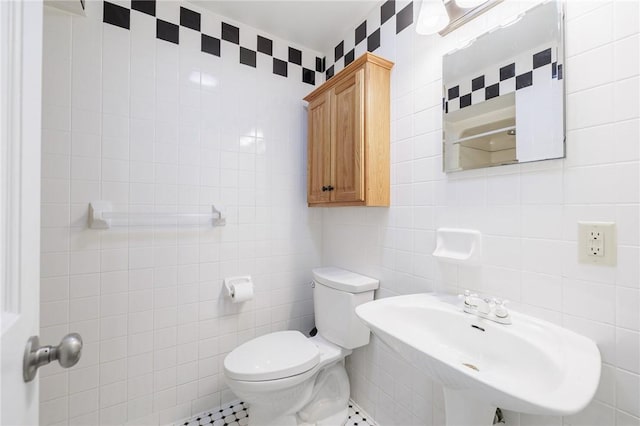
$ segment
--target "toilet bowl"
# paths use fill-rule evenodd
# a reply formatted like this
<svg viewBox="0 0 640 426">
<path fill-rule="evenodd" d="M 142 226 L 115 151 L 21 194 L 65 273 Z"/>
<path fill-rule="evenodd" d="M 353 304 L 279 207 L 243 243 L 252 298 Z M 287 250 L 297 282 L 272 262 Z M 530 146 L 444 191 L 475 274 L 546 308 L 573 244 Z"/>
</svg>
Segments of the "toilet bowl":
<svg viewBox="0 0 640 426">
<path fill-rule="evenodd" d="M 356 348 L 369 343 L 369 330 L 355 317 L 355 306 L 373 299 L 373 292 L 378 286 L 377 280 L 337 268 L 320 268 L 313 270 L 314 280 L 314 301 L 317 335 L 309 338 L 294 330 L 275 332 L 255 338 L 235 348 L 224 360 L 224 375 L 229 388 L 240 398 L 249 404 L 249 426 L 288 426 L 305 425 L 334 426 L 343 424 L 347 419 L 348 401 L 350 393 L 350 387 L 343 360 Z"/>
</svg>

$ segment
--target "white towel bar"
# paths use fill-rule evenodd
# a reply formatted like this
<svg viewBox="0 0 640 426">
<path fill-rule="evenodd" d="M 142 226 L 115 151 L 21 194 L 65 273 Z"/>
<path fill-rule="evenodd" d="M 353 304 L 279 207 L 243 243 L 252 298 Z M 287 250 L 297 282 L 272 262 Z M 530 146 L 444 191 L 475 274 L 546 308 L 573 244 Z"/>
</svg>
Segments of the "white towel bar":
<svg viewBox="0 0 640 426">
<path fill-rule="evenodd" d="M 100 200 L 89 203 L 89 211 L 88 220 L 89 228 L 94 229 L 108 229 L 114 226 L 138 226 L 171 225 L 204 226 L 202 225 L 223 226 L 226 224 L 226 219 L 222 217 L 222 213 L 213 206 L 211 206 L 211 212 L 199 213 L 147 212 L 121 212 L 113 211 L 112 203 Z"/>
</svg>

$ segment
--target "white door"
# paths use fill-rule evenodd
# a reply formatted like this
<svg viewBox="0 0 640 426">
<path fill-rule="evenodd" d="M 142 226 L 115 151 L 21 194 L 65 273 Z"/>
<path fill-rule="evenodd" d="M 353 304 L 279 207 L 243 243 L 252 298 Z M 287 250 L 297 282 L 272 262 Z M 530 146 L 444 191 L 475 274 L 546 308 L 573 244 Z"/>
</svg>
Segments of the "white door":
<svg viewBox="0 0 640 426">
<path fill-rule="evenodd" d="M 41 90 L 42 40 L 42 2 L 38 0 L 10 1 L 0 0 L 0 253 L 0 304 L 1 318 L 0 425 L 38 425 L 38 379 L 24 383 L 22 367 L 24 350 L 28 337 L 38 334 L 39 315 L 40 191 Z"/>
</svg>

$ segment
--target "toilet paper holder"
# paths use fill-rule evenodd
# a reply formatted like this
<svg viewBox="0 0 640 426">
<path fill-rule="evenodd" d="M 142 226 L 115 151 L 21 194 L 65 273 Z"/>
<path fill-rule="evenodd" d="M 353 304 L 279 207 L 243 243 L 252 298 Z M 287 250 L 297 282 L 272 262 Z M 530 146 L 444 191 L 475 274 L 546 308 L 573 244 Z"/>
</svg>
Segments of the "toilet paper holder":
<svg viewBox="0 0 640 426">
<path fill-rule="evenodd" d="M 238 276 L 225 278 L 223 281 L 224 286 L 226 290 L 226 293 L 229 298 L 234 299 L 235 297 L 235 286 L 244 283 L 251 283 L 252 285 L 252 280 L 251 276 L 248 275 L 244 276 Z"/>
</svg>

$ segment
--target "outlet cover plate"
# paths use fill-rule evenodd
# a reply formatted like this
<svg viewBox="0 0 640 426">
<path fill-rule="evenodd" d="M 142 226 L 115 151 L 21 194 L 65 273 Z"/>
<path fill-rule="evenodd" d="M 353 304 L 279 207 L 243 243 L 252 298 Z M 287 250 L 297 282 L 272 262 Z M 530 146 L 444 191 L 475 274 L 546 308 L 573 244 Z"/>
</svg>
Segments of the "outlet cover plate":
<svg viewBox="0 0 640 426">
<path fill-rule="evenodd" d="M 615 222 L 586 222 L 580 221 L 578 224 L 578 259 L 579 263 L 593 264 L 607 266 L 615 266 L 617 262 L 617 235 Z M 603 248 L 604 254 L 598 256 L 589 254 L 594 244 L 593 239 L 595 234 L 601 241 L 597 245 Z"/>
</svg>

